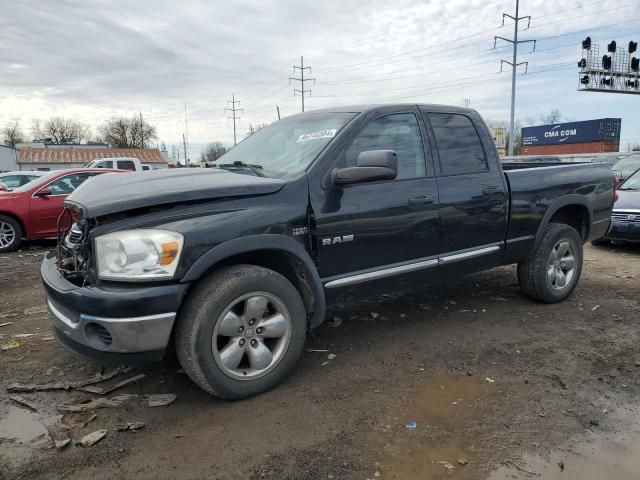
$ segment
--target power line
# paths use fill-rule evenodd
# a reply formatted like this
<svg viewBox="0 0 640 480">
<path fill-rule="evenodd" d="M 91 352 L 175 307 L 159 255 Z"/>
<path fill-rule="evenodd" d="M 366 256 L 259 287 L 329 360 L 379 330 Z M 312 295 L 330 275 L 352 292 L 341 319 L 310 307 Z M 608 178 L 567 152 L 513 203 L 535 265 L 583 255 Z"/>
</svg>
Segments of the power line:
<svg viewBox="0 0 640 480">
<path fill-rule="evenodd" d="M 527 16 L 519 17 L 519 0 L 516 0 L 515 16 L 509 14 L 503 13 L 503 26 L 505 17 L 514 20 L 514 35 L 513 39 L 497 36 L 494 39 L 494 46 L 498 39 L 505 41 L 513 45 L 513 52 L 512 61 L 500 60 L 501 70 L 504 63 L 511 65 L 512 69 L 511 101 L 510 122 L 510 128 L 509 155 L 512 156 L 513 152 L 515 133 L 515 107 L 516 85 L 516 75 L 518 66 L 525 65 L 525 74 L 528 67 L 528 61 L 517 63 L 517 48 L 519 44 L 528 43 L 533 43 L 533 48 L 534 52 L 536 40 L 526 39 L 528 40 L 518 40 L 518 26 L 520 21 L 527 19 L 529 28 L 531 17 Z"/>
<path fill-rule="evenodd" d="M 243 112 L 243 108 L 236 108 L 236 104 L 240 105 L 240 101 L 235 101 L 235 94 L 232 94 L 232 100 L 227 100 L 227 107 L 225 107 L 225 112 L 232 112 L 232 116 L 227 118 L 233 120 L 233 128 L 234 142 L 234 146 L 237 145 L 236 128 L 236 120 L 240 118 L 236 116 L 236 112 Z M 228 107 L 230 103 L 231 107 Z"/>
<path fill-rule="evenodd" d="M 300 58 L 300 66 L 293 66 L 293 73 L 295 74 L 296 70 L 300 71 L 300 78 L 293 77 L 289 77 L 289 81 L 297 81 L 301 83 L 301 88 L 299 89 L 294 88 L 293 92 L 295 97 L 296 92 L 300 93 L 301 99 L 302 108 L 302 112 L 306 111 L 305 110 L 304 99 L 306 93 L 311 94 L 311 90 L 305 90 L 304 85 L 306 81 L 313 81 L 315 85 L 315 78 L 311 78 L 305 79 L 304 74 L 307 69 L 311 73 L 311 67 L 304 67 L 303 55 Z"/>
</svg>

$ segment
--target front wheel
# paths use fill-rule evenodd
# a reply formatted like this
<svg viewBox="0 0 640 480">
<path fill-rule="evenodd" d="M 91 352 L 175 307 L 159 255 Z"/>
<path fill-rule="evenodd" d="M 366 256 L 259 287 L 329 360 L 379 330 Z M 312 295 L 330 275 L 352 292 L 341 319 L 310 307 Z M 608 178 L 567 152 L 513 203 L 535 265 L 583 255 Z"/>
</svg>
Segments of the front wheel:
<svg viewBox="0 0 640 480">
<path fill-rule="evenodd" d="M 568 225 L 552 223 L 546 226 L 542 240 L 529 261 L 518 264 L 518 277 L 521 288 L 526 295 L 536 300 L 548 303 L 555 303 L 566 299 L 575 289 L 581 274 L 583 258 L 583 246 L 581 237 L 575 229 Z"/>
<path fill-rule="evenodd" d="M 176 331 L 176 347 L 178 358 L 185 371 L 194 382 L 211 394 L 227 399 L 242 399 L 267 391 L 282 382 L 295 366 L 300 355 L 305 341 L 307 321 L 304 304 L 296 288 L 283 276 L 272 270 L 252 265 L 237 265 L 222 269 L 203 279 L 187 299 L 178 317 Z"/>
</svg>

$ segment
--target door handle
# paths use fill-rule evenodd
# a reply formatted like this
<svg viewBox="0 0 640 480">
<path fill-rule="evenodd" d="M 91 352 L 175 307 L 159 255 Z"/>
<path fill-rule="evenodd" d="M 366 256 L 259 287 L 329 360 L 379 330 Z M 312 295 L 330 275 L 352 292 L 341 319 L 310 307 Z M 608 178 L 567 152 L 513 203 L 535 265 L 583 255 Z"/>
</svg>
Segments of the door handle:
<svg viewBox="0 0 640 480">
<path fill-rule="evenodd" d="M 485 195 L 493 194 L 502 192 L 501 191 L 501 189 L 499 186 L 495 186 L 491 185 L 489 186 L 485 186 L 482 191 Z"/>
<path fill-rule="evenodd" d="M 411 205 L 420 205 L 431 204 L 435 201 L 433 196 L 429 195 L 417 195 L 408 199 L 408 204 Z"/>
</svg>

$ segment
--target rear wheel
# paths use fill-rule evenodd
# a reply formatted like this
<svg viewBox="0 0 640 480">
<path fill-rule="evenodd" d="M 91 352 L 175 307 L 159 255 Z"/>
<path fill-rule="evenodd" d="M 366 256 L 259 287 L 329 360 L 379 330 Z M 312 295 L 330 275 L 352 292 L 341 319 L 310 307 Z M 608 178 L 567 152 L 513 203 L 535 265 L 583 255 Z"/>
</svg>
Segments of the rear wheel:
<svg viewBox="0 0 640 480">
<path fill-rule="evenodd" d="M 19 223 L 14 219 L 4 215 L 0 215 L 0 254 L 17 250 L 21 246 L 23 232 Z"/>
<path fill-rule="evenodd" d="M 533 299 L 547 303 L 555 303 L 566 299 L 575 289 L 581 274 L 583 257 L 582 240 L 577 231 L 568 225 L 551 223 L 546 228 L 542 240 L 529 261 L 518 264 L 518 277 L 522 291 Z"/>
<path fill-rule="evenodd" d="M 209 393 L 228 399 L 241 399 L 261 393 L 279 384 L 294 368 L 303 348 L 306 334 L 306 312 L 300 295 L 296 289 L 286 278 L 274 271 L 261 267 L 249 265 L 239 265 L 223 269 L 202 280 L 186 301 L 180 313 L 176 330 L 176 348 L 179 361 L 192 380 Z"/>
</svg>

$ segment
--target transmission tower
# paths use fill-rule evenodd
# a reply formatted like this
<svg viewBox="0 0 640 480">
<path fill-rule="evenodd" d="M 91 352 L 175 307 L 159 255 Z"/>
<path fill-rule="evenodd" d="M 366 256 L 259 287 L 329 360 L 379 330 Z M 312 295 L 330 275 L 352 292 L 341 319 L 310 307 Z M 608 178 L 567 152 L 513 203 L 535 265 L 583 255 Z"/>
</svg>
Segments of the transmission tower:
<svg viewBox="0 0 640 480">
<path fill-rule="evenodd" d="M 234 146 L 237 145 L 236 130 L 236 120 L 240 120 L 238 119 L 241 118 L 236 115 L 237 112 L 243 112 L 243 109 L 239 108 L 236 108 L 236 104 L 239 105 L 240 101 L 235 101 L 235 94 L 232 94 L 232 100 L 227 100 L 227 107 L 225 107 L 225 112 L 230 112 L 233 114 L 227 118 L 233 120 L 234 144 Z"/>
<path fill-rule="evenodd" d="M 494 50 L 498 39 L 513 44 L 513 54 L 512 61 L 501 60 L 501 65 L 500 72 L 505 63 L 512 67 L 511 107 L 510 112 L 509 156 L 513 155 L 513 151 L 515 135 L 515 107 L 516 85 L 516 74 L 518 66 L 525 65 L 525 74 L 527 73 L 528 65 L 528 61 L 517 63 L 517 48 L 520 43 L 533 43 L 533 48 L 532 52 L 535 51 L 536 40 L 518 40 L 518 35 L 519 21 L 527 19 L 527 30 L 530 26 L 531 17 L 527 16 L 519 17 L 519 0 L 516 1 L 515 17 L 509 14 L 503 13 L 502 22 L 503 27 L 506 16 L 514 21 L 514 33 L 513 40 L 499 36 L 494 36 Z"/>
<path fill-rule="evenodd" d="M 304 67 L 303 55 L 300 58 L 300 66 L 293 66 L 293 73 L 295 74 L 298 69 L 300 72 L 300 77 L 290 77 L 288 82 L 295 81 L 300 82 L 301 88 L 299 89 L 294 88 L 294 97 L 297 92 L 301 95 L 302 108 L 302 112 L 306 111 L 304 103 L 305 94 L 311 95 L 311 90 L 305 90 L 304 86 L 306 82 L 312 81 L 315 85 L 315 78 L 305 78 L 304 74 L 307 70 L 311 73 L 311 67 Z"/>
</svg>

